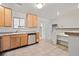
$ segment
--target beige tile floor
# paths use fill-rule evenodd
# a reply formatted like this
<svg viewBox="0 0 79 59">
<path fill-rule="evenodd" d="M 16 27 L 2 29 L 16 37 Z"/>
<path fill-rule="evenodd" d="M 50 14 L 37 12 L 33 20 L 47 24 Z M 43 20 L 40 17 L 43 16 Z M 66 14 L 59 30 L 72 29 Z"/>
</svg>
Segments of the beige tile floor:
<svg viewBox="0 0 79 59">
<path fill-rule="evenodd" d="M 68 56 L 68 48 L 65 47 L 60 45 L 56 45 L 52 44 L 53 43 L 48 40 L 41 40 L 40 43 L 33 45 L 24 47 L 14 50 L 10 51 L 5 53 L 4 56 Z"/>
</svg>

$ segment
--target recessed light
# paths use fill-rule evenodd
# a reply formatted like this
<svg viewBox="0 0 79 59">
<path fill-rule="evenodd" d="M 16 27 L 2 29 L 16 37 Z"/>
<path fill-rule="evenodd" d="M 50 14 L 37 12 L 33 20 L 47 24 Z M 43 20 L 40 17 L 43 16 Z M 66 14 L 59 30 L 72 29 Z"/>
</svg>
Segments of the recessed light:
<svg viewBox="0 0 79 59">
<path fill-rule="evenodd" d="M 34 5 L 39 9 L 40 9 L 45 5 L 42 3 L 38 3 Z"/>
</svg>

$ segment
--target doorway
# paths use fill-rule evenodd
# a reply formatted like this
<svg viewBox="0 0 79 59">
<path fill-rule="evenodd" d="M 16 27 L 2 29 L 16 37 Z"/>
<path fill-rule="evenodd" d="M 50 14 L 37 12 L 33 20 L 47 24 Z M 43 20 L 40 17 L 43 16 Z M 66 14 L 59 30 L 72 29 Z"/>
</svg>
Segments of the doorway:
<svg viewBox="0 0 79 59">
<path fill-rule="evenodd" d="M 40 39 L 45 39 L 45 24 L 41 23 L 40 26 Z"/>
</svg>

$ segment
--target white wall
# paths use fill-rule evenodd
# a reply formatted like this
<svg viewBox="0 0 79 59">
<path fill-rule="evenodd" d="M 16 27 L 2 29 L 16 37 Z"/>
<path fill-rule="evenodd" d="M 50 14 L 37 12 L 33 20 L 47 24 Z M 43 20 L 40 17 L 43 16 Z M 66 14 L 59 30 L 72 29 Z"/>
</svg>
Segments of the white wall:
<svg viewBox="0 0 79 59">
<path fill-rule="evenodd" d="M 53 20 L 52 19 L 52 23 L 57 23 L 60 28 L 79 28 L 79 9 L 74 9 L 69 11 L 68 11 L 61 15 L 61 14 L 60 12 L 60 16 Z"/>
<path fill-rule="evenodd" d="M 61 14 L 60 12 L 60 16 L 55 19 L 52 19 L 51 22 L 53 24 L 58 24 L 58 28 L 56 29 L 56 33 L 57 35 L 64 32 L 73 31 L 78 31 L 79 33 L 79 9 L 75 9 L 68 11 L 61 15 Z M 52 34 L 52 38 L 53 42 L 55 39 L 54 39 Z"/>
<path fill-rule="evenodd" d="M 60 31 L 59 32 L 72 31 L 79 31 L 79 9 L 75 9 L 71 10 L 67 12 L 65 12 L 62 16 L 61 14 L 58 18 L 51 20 L 52 24 L 56 23 L 57 25 L 58 23 L 58 28 L 61 28 L 56 30 Z"/>
</svg>

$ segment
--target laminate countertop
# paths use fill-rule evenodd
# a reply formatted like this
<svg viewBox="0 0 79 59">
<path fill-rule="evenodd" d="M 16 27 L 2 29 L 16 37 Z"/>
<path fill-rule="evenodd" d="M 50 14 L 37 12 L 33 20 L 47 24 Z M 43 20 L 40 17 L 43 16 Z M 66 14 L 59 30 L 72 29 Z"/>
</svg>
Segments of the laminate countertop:
<svg viewBox="0 0 79 59">
<path fill-rule="evenodd" d="M 79 32 L 77 31 L 73 32 L 65 32 L 66 35 L 73 36 L 79 36 Z"/>
<path fill-rule="evenodd" d="M 37 32 L 14 32 L 16 33 L 0 33 L 0 36 L 9 35 L 21 34 L 31 34 L 32 33 L 32 34 Z"/>
</svg>

